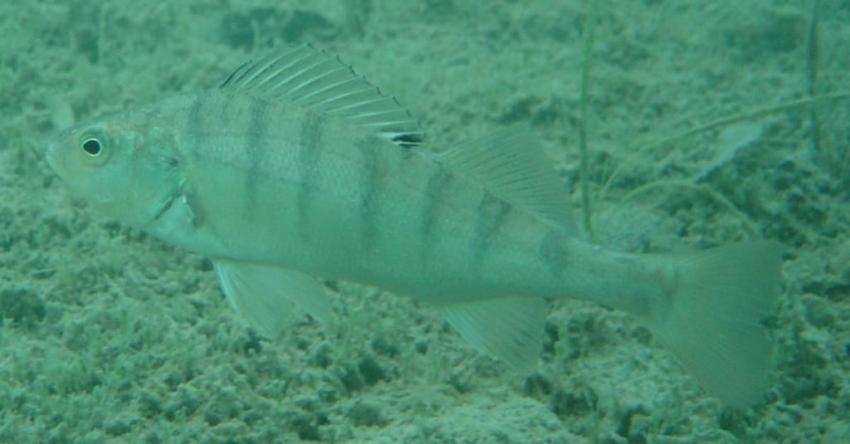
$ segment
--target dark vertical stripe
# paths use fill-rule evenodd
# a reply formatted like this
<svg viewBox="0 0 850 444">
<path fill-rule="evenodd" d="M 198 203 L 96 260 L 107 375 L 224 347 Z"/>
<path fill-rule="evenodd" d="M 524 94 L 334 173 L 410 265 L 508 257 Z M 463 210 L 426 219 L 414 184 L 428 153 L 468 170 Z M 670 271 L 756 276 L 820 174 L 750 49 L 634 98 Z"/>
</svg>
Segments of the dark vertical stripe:
<svg viewBox="0 0 850 444">
<path fill-rule="evenodd" d="M 321 119 L 312 113 L 307 113 L 300 124 L 299 135 L 299 145 L 297 156 L 299 175 L 299 181 L 296 202 L 299 230 L 302 235 L 306 235 L 309 222 L 308 217 L 311 199 L 318 186 L 318 163 L 320 158 L 323 141 L 323 131 Z"/>
<path fill-rule="evenodd" d="M 398 153 L 400 153 L 400 158 L 405 161 L 412 159 L 414 156 L 414 150 L 408 149 L 402 149 L 404 150 L 399 150 Z"/>
<path fill-rule="evenodd" d="M 204 103 L 206 100 L 206 94 L 198 94 L 192 99 L 192 103 L 189 107 L 189 111 L 186 117 L 186 133 L 193 138 L 194 138 L 201 134 L 204 128 L 203 118 L 202 114 L 204 107 Z"/>
<path fill-rule="evenodd" d="M 377 238 L 377 222 L 380 209 L 380 194 L 382 183 L 381 159 L 375 147 L 378 140 L 374 137 L 364 137 L 355 141 L 355 145 L 362 157 L 362 162 L 360 186 L 362 201 L 360 212 L 360 224 L 363 244 L 372 249 Z"/>
<path fill-rule="evenodd" d="M 186 130 L 187 134 L 190 136 L 189 140 L 197 140 L 204 130 L 203 113 L 204 105 L 206 101 L 206 94 L 199 94 L 194 97 L 188 111 Z M 196 147 L 186 147 L 196 159 L 199 155 L 201 150 Z"/>
<path fill-rule="evenodd" d="M 423 264 L 429 263 L 431 254 L 435 246 L 434 236 L 436 232 L 436 226 L 442 211 L 444 204 L 444 200 L 447 196 L 446 191 L 453 179 L 453 175 L 447 170 L 441 166 L 437 165 L 429 178 L 425 187 L 423 199 L 423 203 L 420 216 L 421 224 L 420 230 L 421 238 L 420 251 Z"/>
<path fill-rule="evenodd" d="M 479 270 L 486 255 L 493 242 L 494 238 L 505 221 L 511 207 L 508 203 L 500 199 L 488 192 L 485 192 L 481 200 L 477 210 L 477 217 L 474 228 L 472 240 L 470 244 L 470 248 L 473 261 L 473 270 Z"/>
<path fill-rule="evenodd" d="M 217 128 L 247 128 L 244 126 L 237 126 L 244 124 L 239 120 L 248 117 L 239 112 L 241 109 L 240 105 L 244 104 L 245 96 L 229 93 L 215 95 L 215 104 L 213 108 L 218 119 L 215 123 Z"/>
<path fill-rule="evenodd" d="M 160 115 L 161 111 L 159 107 L 149 107 L 144 111 L 144 115 L 143 119 L 142 128 L 152 128 L 154 119 Z"/>
<path fill-rule="evenodd" d="M 261 166 L 268 148 L 267 119 L 269 104 L 265 100 L 259 99 L 252 99 L 249 107 L 248 122 L 248 131 L 245 149 L 248 163 L 248 168 L 244 186 L 245 192 L 246 217 L 251 218 L 255 215 L 257 204 L 257 187 L 259 176 Z"/>
<path fill-rule="evenodd" d="M 552 228 L 543 236 L 538 250 L 539 254 L 543 261 L 549 269 L 553 276 L 560 278 L 567 267 L 568 260 L 568 253 L 565 242 L 566 236 L 562 229 L 556 228 Z"/>
</svg>

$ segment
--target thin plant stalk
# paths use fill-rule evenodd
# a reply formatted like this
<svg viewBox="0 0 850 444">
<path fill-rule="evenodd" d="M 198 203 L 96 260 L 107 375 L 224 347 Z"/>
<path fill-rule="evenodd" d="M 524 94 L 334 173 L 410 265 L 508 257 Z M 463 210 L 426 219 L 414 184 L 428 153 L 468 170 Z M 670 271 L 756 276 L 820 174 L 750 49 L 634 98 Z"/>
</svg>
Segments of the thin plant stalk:
<svg viewBox="0 0 850 444">
<path fill-rule="evenodd" d="M 582 55 L 583 60 L 581 78 L 580 105 L 579 143 L 580 157 L 580 185 L 584 227 L 591 240 L 596 241 L 592 223 L 592 202 L 589 181 L 590 161 L 588 151 L 588 131 L 590 92 L 591 74 L 593 54 L 594 24 L 596 13 L 596 0 L 586 0 L 585 5 L 587 10 L 584 29 Z"/>
</svg>

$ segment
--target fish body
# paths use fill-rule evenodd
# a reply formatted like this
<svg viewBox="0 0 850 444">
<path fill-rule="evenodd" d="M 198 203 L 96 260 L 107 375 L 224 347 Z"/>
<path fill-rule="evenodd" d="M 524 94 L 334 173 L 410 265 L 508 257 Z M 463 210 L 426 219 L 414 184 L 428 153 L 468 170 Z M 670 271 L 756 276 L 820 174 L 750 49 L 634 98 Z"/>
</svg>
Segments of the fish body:
<svg viewBox="0 0 850 444">
<path fill-rule="evenodd" d="M 562 297 L 565 286 L 574 287 L 587 278 L 574 275 L 589 265 L 589 245 L 568 236 L 568 228 L 543 220 L 532 212 L 500 199 L 484 186 L 441 164 L 436 156 L 421 149 L 401 148 L 365 129 L 350 126 L 337 119 L 269 102 L 265 99 L 228 93 L 214 92 L 178 98 L 153 111 L 161 117 L 162 131 L 175 134 L 176 159 L 184 184 L 182 188 L 195 219 L 177 229 L 156 219 L 144 227 L 170 242 L 211 257 L 283 266 L 328 278 L 360 281 L 424 299 L 453 301 L 508 296 Z M 512 142 L 534 142 L 526 138 L 499 134 Z M 247 137 L 242 128 L 263 128 Z M 573 255 L 577 266 L 566 267 Z"/>
<path fill-rule="evenodd" d="M 357 281 L 428 301 L 444 309 L 448 321 L 477 349 L 497 356 L 521 371 L 532 367 L 541 346 L 547 299 L 577 297 L 630 312 L 654 331 L 707 388 L 734 405 L 751 402 L 764 390 L 771 346 L 758 318 L 769 312 L 775 298 L 779 264 L 777 246 L 764 242 L 741 244 L 686 258 L 626 254 L 605 250 L 584 240 L 570 222 L 567 201 L 557 179 L 529 133 L 518 128 L 438 153 L 422 148 L 422 133 L 406 111 L 330 56 L 305 45 L 240 66 L 218 89 L 166 99 L 158 104 L 110 116 L 66 130 L 48 149 L 48 162 L 67 183 L 102 212 L 178 246 L 211 257 L 227 300 L 260 332 L 271 337 L 281 332 L 294 304 L 323 320 L 331 315 L 318 277 Z"/>
</svg>

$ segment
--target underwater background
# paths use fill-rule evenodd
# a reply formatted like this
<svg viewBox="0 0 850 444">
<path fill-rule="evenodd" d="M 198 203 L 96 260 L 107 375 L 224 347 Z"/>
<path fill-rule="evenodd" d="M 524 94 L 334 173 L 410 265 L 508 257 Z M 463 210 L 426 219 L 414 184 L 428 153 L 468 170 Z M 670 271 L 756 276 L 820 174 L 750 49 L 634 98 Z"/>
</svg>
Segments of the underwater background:
<svg viewBox="0 0 850 444">
<path fill-rule="evenodd" d="M 357 0 L 353 1 L 191 0 L 181 1 L 1 0 L 0 5 L 0 415 L 0 443 L 188 442 L 221 443 L 309 442 L 418 443 L 619 443 L 850 442 L 850 21 L 850 3 L 842 0 L 588 1 Z M 306 317 L 278 341 L 262 340 L 231 311 L 219 290 L 209 261 L 98 217 L 67 192 L 42 157 L 53 132 L 79 120 L 219 84 L 229 72 L 257 51 L 292 43 L 310 43 L 330 51 L 404 105 L 425 127 L 430 146 L 438 150 L 518 123 L 531 126 L 572 194 L 576 215 L 581 215 L 579 133 L 586 130 L 593 227 L 601 244 L 626 251 L 656 253 L 697 250 L 744 239 L 769 238 L 785 245 L 783 292 L 771 324 L 778 343 L 775 383 L 763 402 L 746 411 L 726 408 L 706 394 L 630 316 L 588 303 L 554 302 L 546 324 L 547 340 L 536 373 L 524 379 L 465 345 L 432 308 L 368 287 L 328 281 L 339 321 L 325 327 Z M 586 116 L 581 114 L 583 72 L 590 88 Z"/>
</svg>

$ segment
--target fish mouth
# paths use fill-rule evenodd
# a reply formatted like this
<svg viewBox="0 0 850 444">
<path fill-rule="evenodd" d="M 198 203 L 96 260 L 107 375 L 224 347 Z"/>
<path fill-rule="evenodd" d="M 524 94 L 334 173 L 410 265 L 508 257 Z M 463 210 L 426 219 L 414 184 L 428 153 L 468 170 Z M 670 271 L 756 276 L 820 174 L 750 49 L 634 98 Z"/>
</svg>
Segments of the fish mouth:
<svg viewBox="0 0 850 444">
<path fill-rule="evenodd" d="M 58 143 L 50 143 L 47 148 L 44 154 L 45 159 L 50 168 L 54 172 L 54 177 L 58 178 L 60 182 L 65 184 L 70 185 L 66 178 L 66 173 L 63 167 L 62 159 L 59 153 Z"/>
<path fill-rule="evenodd" d="M 59 172 L 58 165 L 58 161 L 56 152 L 57 150 L 57 144 L 54 142 L 49 144 L 45 152 L 45 158 L 48 164 L 54 172 Z"/>
</svg>

